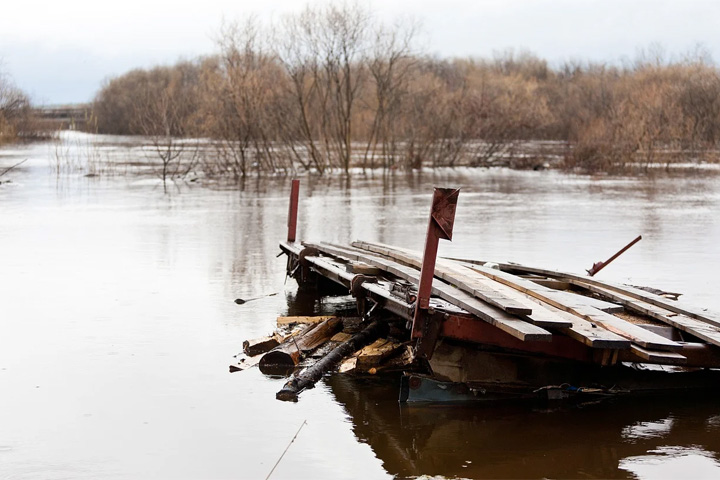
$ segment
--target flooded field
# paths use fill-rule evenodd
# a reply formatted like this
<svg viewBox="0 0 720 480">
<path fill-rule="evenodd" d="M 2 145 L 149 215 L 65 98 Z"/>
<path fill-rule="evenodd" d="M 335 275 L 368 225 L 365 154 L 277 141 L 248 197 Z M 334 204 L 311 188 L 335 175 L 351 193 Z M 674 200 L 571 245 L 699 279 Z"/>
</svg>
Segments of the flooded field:
<svg viewBox="0 0 720 480">
<path fill-rule="evenodd" d="M 174 185 L 165 194 L 156 174 L 108 168 L 121 157 L 127 164 L 147 162 L 137 149 L 89 139 L 91 151 L 62 153 L 65 166 L 77 161 L 67 155 L 93 155 L 102 168 L 91 178 L 80 168 L 58 168 L 57 147 L 50 143 L 0 149 L 0 171 L 28 157 L 28 161 L 0 178 L 0 412 L 0 478 L 266 478 L 302 424 L 307 421 L 270 478 L 368 479 L 429 477 L 452 478 L 716 478 L 720 475 L 720 398 L 691 396 L 626 400 L 552 410 L 526 405 L 454 407 L 402 407 L 397 403 L 398 379 L 329 377 L 294 404 L 273 399 L 285 380 L 266 377 L 255 369 L 230 375 L 227 368 L 245 340 L 271 332 L 279 315 L 331 312 L 342 299 L 320 299 L 298 294 L 294 281 L 285 282 L 285 258 L 277 258 L 277 243 L 285 237 L 290 178 L 251 179 L 238 186 L 221 188 L 200 180 Z M 433 186 L 461 187 L 452 243 L 442 242 L 439 254 L 528 264 L 580 273 L 642 233 L 643 240 L 599 274 L 598 278 L 683 292 L 685 301 L 720 312 L 717 273 L 720 261 L 720 175 L 716 169 L 664 173 L 641 179 L 575 176 L 549 171 L 463 169 L 409 174 L 301 177 L 298 239 L 343 242 L 362 239 L 422 248 Z M 278 293 L 240 306 L 232 300 Z"/>
</svg>

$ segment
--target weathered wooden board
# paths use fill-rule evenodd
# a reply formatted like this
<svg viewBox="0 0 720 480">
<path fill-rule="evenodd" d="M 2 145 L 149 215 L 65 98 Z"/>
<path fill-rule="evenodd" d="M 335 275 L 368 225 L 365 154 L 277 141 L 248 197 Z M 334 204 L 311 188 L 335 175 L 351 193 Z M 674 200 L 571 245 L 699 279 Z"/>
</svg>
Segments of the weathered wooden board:
<svg viewBox="0 0 720 480">
<path fill-rule="evenodd" d="M 507 313 L 491 305 L 486 304 L 470 295 L 441 281 L 433 282 L 432 293 L 462 308 L 489 323 L 521 340 L 528 341 L 550 341 L 553 336 L 550 332 Z M 347 256 L 356 255 L 364 261 L 383 269 L 399 277 L 417 284 L 419 283 L 419 272 L 414 268 L 402 265 L 387 259 L 345 251 L 341 248 L 333 246 L 317 245 L 317 249 L 325 249 L 328 253 Z"/>
<path fill-rule="evenodd" d="M 258 356 L 251 357 L 237 356 L 238 360 L 237 363 L 231 364 L 229 367 L 230 374 L 239 371 L 243 371 L 251 368 L 258 365 L 262 357 Z"/>
<path fill-rule="evenodd" d="M 480 266 L 473 266 L 474 270 L 496 280 L 523 291 L 556 307 L 574 314 L 590 322 L 597 324 L 610 331 L 625 338 L 642 347 L 650 349 L 671 351 L 681 349 L 682 345 L 614 316 L 598 310 L 585 302 L 585 297 L 579 296 L 575 299 L 569 299 L 567 295 L 557 296 L 558 292 L 548 288 L 539 286 L 510 274 Z"/>
<path fill-rule="evenodd" d="M 291 325 L 296 324 L 301 324 L 312 325 L 321 323 L 327 320 L 336 317 L 332 316 L 291 316 L 287 317 L 285 316 L 277 317 L 277 324 L 279 327 Z"/>
<path fill-rule="evenodd" d="M 572 303 L 576 301 L 580 296 L 583 304 L 587 305 L 607 313 L 619 313 L 624 311 L 623 306 L 618 304 L 602 300 L 588 296 L 581 295 L 567 291 L 557 291 L 551 288 L 559 298 L 563 298 L 563 296 L 567 296 L 569 302 Z M 550 288 L 549 286 L 544 288 Z"/>
<path fill-rule="evenodd" d="M 568 282 L 556 279 L 541 277 L 534 276 L 531 278 L 526 278 L 529 280 L 533 281 L 533 282 L 546 287 L 561 291 L 569 289 L 571 284 Z"/>
<path fill-rule="evenodd" d="M 351 338 L 351 334 L 343 332 L 337 332 L 330 340 L 330 341 L 335 342 L 341 342 L 339 343 L 346 341 Z"/>
<path fill-rule="evenodd" d="M 651 363 L 654 363 L 666 365 L 683 365 L 687 363 L 687 358 L 679 353 L 663 351 L 656 351 L 640 347 L 637 345 L 632 345 L 630 351 L 641 359 Z"/>
<path fill-rule="evenodd" d="M 596 279 L 589 277 L 551 270 L 525 266 L 516 264 L 500 264 L 501 270 L 508 270 L 540 274 L 550 277 L 561 279 L 571 279 L 588 285 L 592 285 L 619 292 L 631 297 L 671 311 L 672 312 L 684 315 L 716 326 L 720 326 L 720 313 L 708 311 L 702 309 L 685 303 L 681 301 L 673 300 L 634 287 Z"/>
<path fill-rule="evenodd" d="M 596 328 L 589 322 L 581 318 L 561 310 L 525 294 L 526 299 L 536 302 L 538 306 L 550 311 L 564 323 L 565 327 L 559 327 L 564 334 L 590 347 L 595 348 L 628 349 L 630 345 L 630 341 L 602 328 Z M 357 247 L 344 247 L 333 245 L 334 253 L 344 255 L 348 258 L 362 258 L 371 255 L 373 262 L 388 265 L 387 271 L 417 284 L 419 277 L 417 269 L 399 265 L 386 257 L 379 257 L 380 253 L 372 253 Z M 512 325 L 498 326 L 507 333 L 512 333 Z M 413 279 L 410 275 L 402 276 L 406 272 L 412 272 Z M 390 248 L 385 248 L 384 252 L 391 253 Z M 432 292 L 438 296 L 440 292 Z M 518 295 L 523 293 L 515 291 Z M 520 335 L 514 335 L 517 339 Z M 438 286 L 434 281 L 434 286 Z"/>
<path fill-rule="evenodd" d="M 637 312 L 648 316 L 666 324 L 688 333 L 719 347 L 720 345 L 720 328 L 697 319 L 680 314 L 675 313 L 663 308 L 631 297 L 614 290 L 610 290 L 594 285 L 584 284 L 583 286 L 589 290 L 604 296 L 624 305 L 628 310 Z M 573 280 L 569 280 L 579 284 L 583 283 Z"/>
<path fill-rule="evenodd" d="M 463 269 L 452 264 L 438 261 L 435 267 L 435 275 L 462 290 L 471 294 L 484 302 L 494 306 L 508 313 L 516 315 L 532 315 L 532 309 L 523 304 L 505 296 L 490 284 L 470 275 L 467 269 Z M 401 252 L 384 246 L 376 247 L 376 251 L 415 268 L 421 268 L 422 263 L 418 256 L 414 255 L 402 256 L 402 258 L 395 256 Z M 361 243 L 371 251 L 373 251 L 371 245 L 364 242 L 354 242 L 353 247 L 357 243 Z"/>
<path fill-rule="evenodd" d="M 403 345 L 402 343 L 393 342 L 386 339 L 380 339 L 362 349 L 357 353 L 357 366 L 366 369 L 372 367 L 378 366 L 384 359 L 388 357 Z"/>
<path fill-rule="evenodd" d="M 464 267 L 459 263 L 444 259 L 438 259 L 438 265 L 447 266 L 446 270 L 437 274 L 441 278 L 447 278 L 447 271 L 459 268 L 471 269 L 492 279 L 530 295 L 558 308 L 578 316 L 585 320 L 600 326 L 645 348 L 660 350 L 678 350 L 682 348 L 680 344 L 606 313 L 596 309 L 584 301 L 584 297 L 578 295 L 576 300 L 565 295 L 557 296 L 559 292 L 499 270 L 488 268 L 478 265 L 471 265 Z M 390 257 L 400 261 L 418 264 L 420 259 L 417 253 L 403 249 L 382 245 L 378 246 L 365 242 L 353 242 L 353 246 L 379 252 L 384 252 Z M 453 264 L 458 266 L 450 268 Z"/>
</svg>

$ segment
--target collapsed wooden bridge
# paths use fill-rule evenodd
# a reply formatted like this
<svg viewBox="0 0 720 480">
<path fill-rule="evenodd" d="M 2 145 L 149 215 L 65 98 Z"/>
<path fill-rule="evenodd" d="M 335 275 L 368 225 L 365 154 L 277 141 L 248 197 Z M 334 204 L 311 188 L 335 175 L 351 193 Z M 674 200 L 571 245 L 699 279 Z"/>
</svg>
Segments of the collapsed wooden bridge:
<svg viewBox="0 0 720 480">
<path fill-rule="evenodd" d="M 601 281 L 591 277 L 506 263 L 492 263 L 479 260 L 436 258 L 438 239 L 451 237 L 458 190 L 436 189 L 424 254 L 398 247 L 360 240 L 347 245 L 296 242 L 298 183 L 294 181 L 290 207 L 288 240 L 279 244 L 287 259 L 287 272 L 303 288 L 326 288 L 330 282 L 354 297 L 361 320 L 357 334 L 337 338 L 322 359 L 295 375 L 278 394 L 278 398 L 296 400 L 298 393 L 319 379 L 322 374 L 354 356 L 368 344 L 388 334 L 387 325 L 396 325 L 389 359 L 403 370 L 401 401 L 437 401 L 542 396 L 557 399 L 581 394 L 608 395 L 624 392 L 656 391 L 674 388 L 715 387 L 717 379 L 712 369 L 720 368 L 720 316 L 669 298 L 676 295 Z M 294 337 L 263 356 L 266 364 L 282 350 L 302 351 Z M 314 328 L 327 328 L 327 321 Z M 321 335 L 327 341 L 332 335 Z"/>
</svg>

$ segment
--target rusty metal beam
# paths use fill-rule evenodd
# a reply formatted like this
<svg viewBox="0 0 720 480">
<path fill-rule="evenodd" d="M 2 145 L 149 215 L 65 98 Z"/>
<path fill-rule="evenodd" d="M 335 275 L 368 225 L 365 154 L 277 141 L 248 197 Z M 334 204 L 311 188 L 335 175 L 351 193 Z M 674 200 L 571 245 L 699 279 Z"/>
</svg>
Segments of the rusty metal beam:
<svg viewBox="0 0 720 480">
<path fill-rule="evenodd" d="M 296 233 L 298 209 L 299 187 L 300 181 L 297 179 L 293 179 L 291 189 L 289 209 L 288 220 L 288 229 L 287 242 L 295 242 L 296 238 Z"/>
<path fill-rule="evenodd" d="M 412 328 L 412 337 L 419 338 L 415 353 L 429 359 L 434 348 L 434 342 L 430 341 L 423 342 L 423 331 L 438 330 L 431 326 L 432 319 L 428 314 L 429 303 L 432 290 L 432 281 L 435 274 L 435 269 L 439 239 L 451 240 L 457 202 L 459 194 L 459 189 L 436 188 L 434 192 L 429 220 L 419 284 L 416 307 Z M 432 339 L 436 335 L 430 335 L 428 340 Z"/>
<path fill-rule="evenodd" d="M 642 235 L 638 235 L 637 237 L 624 247 L 607 260 L 604 262 L 600 262 L 594 263 L 591 269 L 587 270 L 589 276 L 593 276 L 614 260 L 631 247 L 642 239 Z"/>
<path fill-rule="evenodd" d="M 442 324 L 440 336 L 453 339 L 486 345 L 490 345 L 504 349 L 515 350 L 519 352 L 541 354 L 553 357 L 575 360 L 585 362 L 593 362 L 593 353 L 594 349 L 563 335 L 553 335 L 551 342 L 525 342 L 487 323 L 468 315 L 449 315 Z"/>
</svg>

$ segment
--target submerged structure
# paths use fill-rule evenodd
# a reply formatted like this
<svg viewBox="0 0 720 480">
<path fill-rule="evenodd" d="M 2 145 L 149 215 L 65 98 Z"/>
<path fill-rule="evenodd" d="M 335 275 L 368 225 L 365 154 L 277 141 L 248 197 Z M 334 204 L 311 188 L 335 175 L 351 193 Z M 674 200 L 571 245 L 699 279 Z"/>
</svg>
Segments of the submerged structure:
<svg viewBox="0 0 720 480">
<path fill-rule="evenodd" d="M 678 301 L 676 294 L 600 281 L 591 276 L 608 262 L 595 264 L 587 276 L 530 267 L 512 263 L 495 263 L 473 259 L 436 258 L 439 239 L 451 240 L 458 190 L 435 189 L 424 253 L 362 240 L 348 245 L 297 242 L 296 237 L 299 182 L 293 180 L 287 239 L 279 244 L 287 259 L 287 272 L 302 289 L 317 289 L 320 293 L 351 294 L 358 310 L 353 319 L 338 317 L 314 319 L 309 327 L 246 343 L 246 353 L 253 356 L 236 370 L 259 363 L 261 367 L 295 367 L 305 357 L 315 354 L 302 370 L 297 371 L 276 396 L 281 400 L 297 400 L 298 393 L 311 386 L 327 371 L 358 372 L 401 371 L 400 402 L 433 402 L 536 398 L 557 399 L 598 397 L 683 389 L 714 388 L 720 375 L 720 316 Z"/>
</svg>

